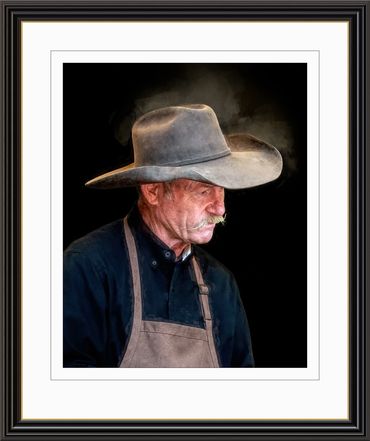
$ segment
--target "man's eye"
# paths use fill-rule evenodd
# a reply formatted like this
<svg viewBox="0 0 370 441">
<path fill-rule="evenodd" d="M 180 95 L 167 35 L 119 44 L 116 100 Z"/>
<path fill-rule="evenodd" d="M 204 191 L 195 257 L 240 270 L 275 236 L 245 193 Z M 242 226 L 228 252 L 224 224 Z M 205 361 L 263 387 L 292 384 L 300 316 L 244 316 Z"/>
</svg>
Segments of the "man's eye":
<svg viewBox="0 0 370 441">
<path fill-rule="evenodd" d="M 202 195 L 206 195 L 209 194 L 210 190 L 208 189 L 206 189 L 202 191 L 201 192 Z"/>
</svg>

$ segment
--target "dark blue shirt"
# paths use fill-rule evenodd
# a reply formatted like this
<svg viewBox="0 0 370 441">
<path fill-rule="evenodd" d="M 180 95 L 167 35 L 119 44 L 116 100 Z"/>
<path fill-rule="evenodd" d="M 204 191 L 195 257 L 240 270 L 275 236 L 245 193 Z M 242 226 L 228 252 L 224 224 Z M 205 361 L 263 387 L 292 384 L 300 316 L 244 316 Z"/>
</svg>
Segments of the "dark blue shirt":
<svg viewBox="0 0 370 441">
<path fill-rule="evenodd" d="M 116 367 L 120 365 L 130 336 L 133 314 L 133 292 L 128 253 L 123 230 L 123 220 L 118 220 L 99 229 L 72 243 L 66 250 L 64 256 L 64 367 Z M 136 207 L 130 214 L 128 219 L 137 246 L 142 288 L 143 320 L 154 320 L 165 321 L 204 328 L 199 297 L 199 291 L 191 263 L 191 254 L 182 261 L 176 261 L 174 253 L 145 226 Z M 192 245 L 192 251 L 198 259 L 205 282 L 209 289 L 209 299 L 213 322 L 213 333 L 221 367 L 250 367 L 254 365 L 248 322 L 234 277 L 224 266 L 199 247 Z"/>
</svg>

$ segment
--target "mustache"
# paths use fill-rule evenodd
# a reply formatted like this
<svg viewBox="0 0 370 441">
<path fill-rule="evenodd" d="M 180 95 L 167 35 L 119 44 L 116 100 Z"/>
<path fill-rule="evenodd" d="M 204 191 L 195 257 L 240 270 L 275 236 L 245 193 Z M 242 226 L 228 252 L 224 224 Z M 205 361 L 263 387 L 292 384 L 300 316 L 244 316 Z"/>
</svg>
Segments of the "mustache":
<svg viewBox="0 0 370 441">
<path fill-rule="evenodd" d="M 226 214 L 223 216 L 208 216 L 208 217 L 203 219 L 203 220 L 193 227 L 192 228 L 188 228 L 188 230 L 197 230 L 202 228 L 207 225 L 212 224 L 216 224 L 220 223 L 223 225 L 225 224 L 226 218 Z"/>
</svg>

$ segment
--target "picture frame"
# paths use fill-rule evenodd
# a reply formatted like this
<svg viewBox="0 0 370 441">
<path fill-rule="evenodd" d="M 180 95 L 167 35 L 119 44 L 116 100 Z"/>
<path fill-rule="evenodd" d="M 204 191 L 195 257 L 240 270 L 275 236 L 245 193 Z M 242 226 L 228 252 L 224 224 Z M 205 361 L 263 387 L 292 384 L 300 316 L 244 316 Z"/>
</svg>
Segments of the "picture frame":
<svg viewBox="0 0 370 441">
<path fill-rule="evenodd" d="M 2 145 L 2 229 L 1 248 L 2 312 L 1 316 L 2 336 L 2 404 L 1 429 L 2 439 L 59 438 L 129 439 L 134 438 L 149 439 L 165 437 L 172 439 L 211 439 L 215 438 L 270 439 L 281 437 L 301 439 L 369 439 L 367 408 L 369 404 L 368 333 L 369 308 L 366 272 L 366 256 L 369 245 L 366 180 L 369 170 L 369 159 L 365 149 L 369 146 L 366 120 L 369 101 L 369 51 L 367 45 L 370 1 L 318 2 L 307 1 L 296 4 L 289 2 L 193 2 L 95 2 L 91 3 L 54 1 L 32 2 L 2 1 L 3 72 L 2 90 L 3 102 L 1 119 L 3 128 Z M 22 379 L 22 353 L 27 343 L 22 332 L 25 311 L 22 307 L 23 271 L 23 205 L 27 196 L 22 189 L 24 166 L 22 120 L 22 39 L 22 23 L 39 21 L 51 23 L 67 21 L 105 21 L 113 23 L 118 20 L 154 22 L 158 21 L 233 22 L 253 21 L 279 22 L 347 22 L 349 27 L 349 141 L 349 198 L 348 202 L 349 222 L 348 242 L 349 256 L 348 280 L 349 352 L 349 419 L 248 419 L 209 418 L 189 419 L 148 419 L 144 418 L 108 421 L 103 418 L 56 419 L 52 418 L 27 419 L 22 417 L 22 393 L 24 386 Z"/>
</svg>

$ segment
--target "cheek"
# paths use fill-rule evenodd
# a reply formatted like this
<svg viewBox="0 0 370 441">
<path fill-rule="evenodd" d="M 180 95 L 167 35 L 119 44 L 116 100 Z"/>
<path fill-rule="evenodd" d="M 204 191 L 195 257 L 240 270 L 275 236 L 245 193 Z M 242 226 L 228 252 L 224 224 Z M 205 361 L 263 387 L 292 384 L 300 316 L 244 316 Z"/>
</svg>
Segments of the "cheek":
<svg viewBox="0 0 370 441">
<path fill-rule="evenodd" d="M 171 228 L 175 230 L 183 228 L 187 225 L 187 212 L 181 209 L 181 204 L 175 205 L 169 204 L 163 207 L 162 214 L 163 217 L 166 221 L 171 227 Z"/>
<path fill-rule="evenodd" d="M 172 220 L 173 218 L 179 225 L 186 226 L 190 224 L 196 216 L 196 212 L 197 210 L 193 207 L 189 207 L 187 203 L 185 202 L 181 202 L 176 205 L 175 205 L 171 211 Z"/>
<path fill-rule="evenodd" d="M 199 209 L 194 208 L 185 214 L 184 214 L 183 218 L 187 226 L 192 227 L 196 226 L 197 225 L 202 221 L 205 216 L 204 217 L 204 212 L 199 210 Z"/>
<path fill-rule="evenodd" d="M 199 201 L 192 201 L 182 198 L 184 199 L 177 199 L 174 201 L 169 201 L 163 205 L 162 213 L 165 218 L 174 230 L 180 229 L 184 235 L 187 228 L 192 228 L 198 224 L 206 216 L 205 210 L 202 204 L 199 203 Z"/>
</svg>

